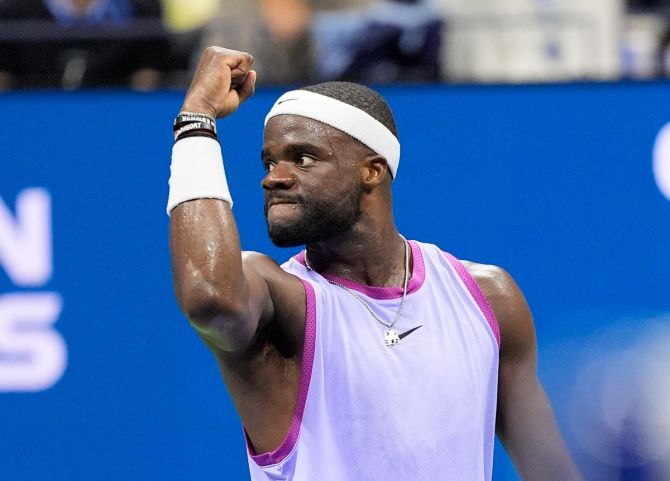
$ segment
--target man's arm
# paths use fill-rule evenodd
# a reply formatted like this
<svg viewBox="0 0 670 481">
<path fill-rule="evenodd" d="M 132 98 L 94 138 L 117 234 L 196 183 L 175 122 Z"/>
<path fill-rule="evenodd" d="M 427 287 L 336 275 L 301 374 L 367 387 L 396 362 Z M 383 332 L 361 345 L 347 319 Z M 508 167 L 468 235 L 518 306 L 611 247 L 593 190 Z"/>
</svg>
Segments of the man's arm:
<svg viewBox="0 0 670 481">
<path fill-rule="evenodd" d="M 467 264 L 469 269 L 480 285 L 496 315 L 501 331 L 501 342 L 499 374 L 497 420 L 496 425 L 498 435 L 524 481 L 582 481 L 581 477 L 569 455 L 560 434 L 548 399 L 537 377 L 537 352 L 534 326 L 530 310 L 522 293 L 512 277 L 500 267 Z"/>
<path fill-rule="evenodd" d="M 174 288 L 179 305 L 194 327 L 207 343 L 225 351 L 233 352 L 247 349 L 260 328 L 283 311 L 299 311 L 304 295 L 300 282 L 284 272 L 273 262 L 262 256 L 249 256 L 243 261 L 237 229 L 230 205 L 225 201 L 213 199 L 198 199 L 181 203 L 172 211 L 170 219 L 170 245 L 172 260 Z M 251 68 L 253 58 L 245 53 L 210 46 L 203 54 L 181 111 L 197 112 L 218 118 L 227 116 L 237 110 L 241 103 L 253 94 L 256 73 Z M 272 299 L 280 299 L 280 305 Z"/>
</svg>

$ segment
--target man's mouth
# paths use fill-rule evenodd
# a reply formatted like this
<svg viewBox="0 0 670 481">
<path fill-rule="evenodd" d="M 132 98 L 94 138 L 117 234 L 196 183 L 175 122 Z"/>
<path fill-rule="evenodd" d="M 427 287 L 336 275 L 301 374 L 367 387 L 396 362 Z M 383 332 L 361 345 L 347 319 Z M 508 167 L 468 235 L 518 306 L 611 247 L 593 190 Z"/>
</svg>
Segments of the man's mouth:
<svg viewBox="0 0 670 481">
<path fill-rule="evenodd" d="M 268 208 L 276 205 L 289 204 L 296 204 L 296 202 L 282 199 L 278 199 L 276 200 L 271 200 L 268 204 Z"/>
<path fill-rule="evenodd" d="M 280 197 L 276 197 L 269 199 L 266 203 L 266 208 L 268 209 L 273 206 L 283 204 L 297 204 L 299 203 L 299 199 Z"/>
</svg>

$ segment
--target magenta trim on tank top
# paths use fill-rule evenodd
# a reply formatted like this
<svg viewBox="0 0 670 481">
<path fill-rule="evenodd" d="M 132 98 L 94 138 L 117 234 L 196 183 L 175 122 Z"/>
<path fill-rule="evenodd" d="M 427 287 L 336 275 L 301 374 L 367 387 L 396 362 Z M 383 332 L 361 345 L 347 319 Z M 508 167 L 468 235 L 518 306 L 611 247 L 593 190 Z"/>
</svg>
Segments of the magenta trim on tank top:
<svg viewBox="0 0 670 481">
<path fill-rule="evenodd" d="M 340 284 L 350 289 L 355 290 L 371 298 L 381 300 L 387 300 L 401 298 L 403 294 L 403 290 L 402 286 L 383 287 L 370 286 L 340 277 L 326 274 L 319 274 L 324 278 Z M 425 266 L 421 250 L 414 241 L 408 241 L 412 254 L 413 265 L 411 278 L 408 282 L 407 295 L 416 291 L 422 286 L 425 279 Z M 305 252 L 304 250 L 293 257 L 301 264 L 305 266 Z"/>
<path fill-rule="evenodd" d="M 494 335 L 499 349 L 501 345 L 501 341 L 499 325 L 495 314 L 482 290 L 476 281 L 469 272 L 467 268 L 456 258 L 447 252 L 443 252 L 445 256 L 454 268 L 476 302 L 486 319 Z"/>
<path fill-rule="evenodd" d="M 314 290 L 310 283 L 304 280 L 300 279 L 305 289 L 306 299 L 306 309 L 305 332 L 300 381 L 298 389 L 296 405 L 292 421 L 288 432 L 280 446 L 273 451 L 260 454 L 255 454 L 245 429 L 245 437 L 248 451 L 251 458 L 260 466 L 268 466 L 279 463 L 287 457 L 293 449 L 298 439 L 311 378 L 315 350 L 316 328 L 316 298 Z"/>
</svg>

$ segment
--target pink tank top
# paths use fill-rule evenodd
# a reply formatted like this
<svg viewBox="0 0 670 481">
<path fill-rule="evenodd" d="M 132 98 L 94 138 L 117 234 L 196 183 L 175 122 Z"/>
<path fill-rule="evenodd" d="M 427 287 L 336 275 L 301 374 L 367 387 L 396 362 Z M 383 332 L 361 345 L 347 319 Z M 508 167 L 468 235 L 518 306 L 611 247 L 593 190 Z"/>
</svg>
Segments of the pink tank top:
<svg viewBox="0 0 670 481">
<path fill-rule="evenodd" d="M 350 293 L 304 266 L 304 252 L 286 262 L 282 268 L 302 279 L 307 295 L 307 315 L 302 370 L 296 409 L 290 430 L 282 444 L 274 452 L 255 454 L 249 446 L 248 457 L 252 481 L 283 480 L 306 481 L 491 481 L 497 392 L 499 333 L 497 321 L 484 295 L 465 267 L 452 256 L 432 245 L 410 241 L 413 258 L 413 271 L 402 316 L 393 327 L 401 339 L 396 345 L 386 346 L 383 334 L 388 328 L 377 321 L 360 301 Z M 383 288 L 366 286 L 343 279 L 330 277 L 356 292 L 384 320 L 391 321 L 398 310 L 402 295 L 402 287 Z"/>
</svg>

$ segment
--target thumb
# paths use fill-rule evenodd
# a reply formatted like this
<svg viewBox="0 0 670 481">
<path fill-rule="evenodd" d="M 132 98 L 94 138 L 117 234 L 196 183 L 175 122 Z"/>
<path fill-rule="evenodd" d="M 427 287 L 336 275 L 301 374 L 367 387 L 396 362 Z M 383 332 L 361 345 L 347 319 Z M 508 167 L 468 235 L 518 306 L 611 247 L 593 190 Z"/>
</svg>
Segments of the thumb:
<svg viewBox="0 0 670 481">
<path fill-rule="evenodd" d="M 237 90 L 240 102 L 241 103 L 253 95 L 255 91 L 255 85 L 257 77 L 257 74 L 255 70 L 250 70 L 247 75 L 244 82 L 234 89 Z"/>
</svg>

